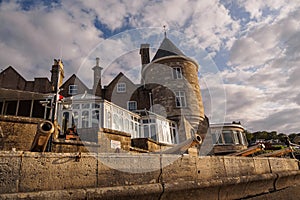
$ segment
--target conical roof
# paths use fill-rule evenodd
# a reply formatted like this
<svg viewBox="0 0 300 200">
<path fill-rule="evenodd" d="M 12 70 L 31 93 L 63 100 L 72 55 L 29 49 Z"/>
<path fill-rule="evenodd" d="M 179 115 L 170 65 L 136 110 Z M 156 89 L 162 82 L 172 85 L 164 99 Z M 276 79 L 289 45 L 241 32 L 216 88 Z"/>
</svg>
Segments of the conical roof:
<svg viewBox="0 0 300 200">
<path fill-rule="evenodd" d="M 173 42 L 166 37 L 165 37 L 156 53 L 152 60 L 153 61 L 160 58 L 174 55 L 178 55 L 185 56 L 173 43 Z"/>
</svg>

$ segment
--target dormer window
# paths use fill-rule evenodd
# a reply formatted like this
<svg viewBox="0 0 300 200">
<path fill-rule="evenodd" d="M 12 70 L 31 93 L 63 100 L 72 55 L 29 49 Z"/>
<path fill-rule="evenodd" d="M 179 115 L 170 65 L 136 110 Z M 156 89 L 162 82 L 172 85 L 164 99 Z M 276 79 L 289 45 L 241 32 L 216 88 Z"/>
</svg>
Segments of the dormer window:
<svg viewBox="0 0 300 200">
<path fill-rule="evenodd" d="M 117 92 L 120 93 L 125 93 L 126 91 L 126 83 L 118 83 L 117 86 Z"/>
<path fill-rule="evenodd" d="M 182 71 L 181 67 L 177 66 L 178 67 L 173 67 L 172 70 L 173 78 L 176 79 L 182 79 Z"/>
<path fill-rule="evenodd" d="M 78 85 L 69 85 L 69 95 L 74 95 L 78 94 Z"/>
</svg>

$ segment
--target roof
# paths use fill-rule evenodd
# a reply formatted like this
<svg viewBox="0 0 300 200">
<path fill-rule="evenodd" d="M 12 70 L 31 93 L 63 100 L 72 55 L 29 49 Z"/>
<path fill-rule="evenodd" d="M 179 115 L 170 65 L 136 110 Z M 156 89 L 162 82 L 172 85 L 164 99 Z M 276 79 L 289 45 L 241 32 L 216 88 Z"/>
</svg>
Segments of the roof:
<svg viewBox="0 0 300 200">
<path fill-rule="evenodd" d="M 101 98 L 92 94 L 90 94 L 86 92 L 85 93 L 76 95 L 69 97 L 65 98 L 65 100 L 70 100 L 68 99 L 73 100 L 95 100 L 99 99 L 97 100 L 101 99 Z"/>
<path fill-rule="evenodd" d="M 41 99 L 52 98 L 52 95 L 54 94 L 46 93 L 40 93 L 28 91 L 19 90 L 11 89 L 0 88 L 0 94 L 1 94 L 0 98 L 1 102 L 3 99 L 8 100 L 30 100 L 34 99 L 39 100 Z"/>
<path fill-rule="evenodd" d="M 160 46 L 158 50 L 152 60 L 153 61 L 160 58 L 174 55 L 178 55 L 185 56 L 183 52 L 173 44 L 173 42 L 166 37 L 165 37 Z"/>
<path fill-rule="evenodd" d="M 133 85 L 135 85 L 128 77 L 121 72 L 106 86 L 104 87 L 107 88 L 108 88 L 112 86 L 115 87 L 114 83 L 115 84 L 116 83 L 123 77 L 129 82 Z"/>
</svg>

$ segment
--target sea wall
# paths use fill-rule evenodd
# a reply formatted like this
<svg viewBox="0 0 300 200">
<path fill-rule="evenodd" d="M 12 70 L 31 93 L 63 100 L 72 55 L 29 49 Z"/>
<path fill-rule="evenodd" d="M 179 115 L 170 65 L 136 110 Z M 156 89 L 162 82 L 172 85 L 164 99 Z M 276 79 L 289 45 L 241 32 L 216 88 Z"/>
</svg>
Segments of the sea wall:
<svg viewBox="0 0 300 200">
<path fill-rule="evenodd" d="M 16 151 L 18 152 L 8 152 L 2 151 L 0 155 L 0 199 L 15 199 L 19 198 L 42 199 L 62 198 L 67 199 L 111 198 L 124 199 L 157 199 L 193 199 L 200 196 L 204 199 L 237 199 L 281 190 L 300 183 L 300 172 L 297 160 L 281 158 L 254 158 L 221 156 L 213 157 L 196 157 L 188 155 L 176 155 L 142 154 L 133 155 L 122 153 L 103 154 L 75 153 L 39 153 Z"/>
</svg>

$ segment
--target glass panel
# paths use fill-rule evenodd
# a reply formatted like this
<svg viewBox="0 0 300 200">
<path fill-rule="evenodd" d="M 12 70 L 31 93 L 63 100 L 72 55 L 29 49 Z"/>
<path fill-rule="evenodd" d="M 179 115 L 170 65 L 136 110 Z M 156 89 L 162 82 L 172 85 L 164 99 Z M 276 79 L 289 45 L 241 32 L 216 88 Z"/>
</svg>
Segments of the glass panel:
<svg viewBox="0 0 300 200">
<path fill-rule="evenodd" d="M 82 128 L 88 128 L 89 126 L 89 111 L 83 111 L 82 114 Z"/>
<path fill-rule="evenodd" d="M 114 129 L 119 130 L 119 119 L 116 113 L 115 115 L 114 113 L 113 118 L 113 124 L 114 126 L 113 127 Z"/>
<path fill-rule="evenodd" d="M 78 112 L 76 110 L 74 113 L 73 111 L 72 117 L 72 121 L 73 125 L 77 126 L 78 128 L 79 126 L 78 121 L 79 123 L 78 119 L 79 121 L 78 117 L 79 118 Z"/>
<path fill-rule="evenodd" d="M 144 125 L 143 129 L 144 127 L 144 138 L 148 138 L 149 136 L 149 126 L 148 125 Z"/>
<path fill-rule="evenodd" d="M 157 138 L 156 137 L 156 126 L 153 124 L 151 124 L 150 127 L 151 135 L 151 139 L 155 140 L 155 142 Z"/>
<path fill-rule="evenodd" d="M 129 129 L 129 121 L 130 120 L 126 119 L 125 120 L 124 128 L 126 132 L 127 131 L 128 133 Z"/>
<path fill-rule="evenodd" d="M 239 131 L 238 134 L 239 132 L 239 136 L 241 143 L 241 144 L 246 145 L 247 145 L 246 140 L 244 133 Z"/>
<path fill-rule="evenodd" d="M 232 131 L 234 142 L 235 144 L 239 144 L 240 143 L 239 140 L 237 133 L 237 131 Z"/>
<path fill-rule="evenodd" d="M 111 114 L 107 109 L 106 118 L 106 128 L 111 128 Z"/>
<path fill-rule="evenodd" d="M 230 131 L 223 131 L 223 135 L 225 143 L 226 144 L 233 144 L 232 132 Z"/>
<path fill-rule="evenodd" d="M 84 104 L 82 104 L 82 109 L 89 109 L 90 108 L 90 104 L 88 103 Z"/>
<path fill-rule="evenodd" d="M 65 133 L 66 133 L 67 129 L 70 127 L 69 120 L 69 112 L 65 112 L 63 113 L 62 122 L 62 132 Z"/>
<path fill-rule="evenodd" d="M 99 110 L 93 110 L 92 113 L 92 127 L 99 127 Z"/>
<path fill-rule="evenodd" d="M 80 109 L 80 104 L 73 104 L 72 107 L 74 109 Z"/>
</svg>

